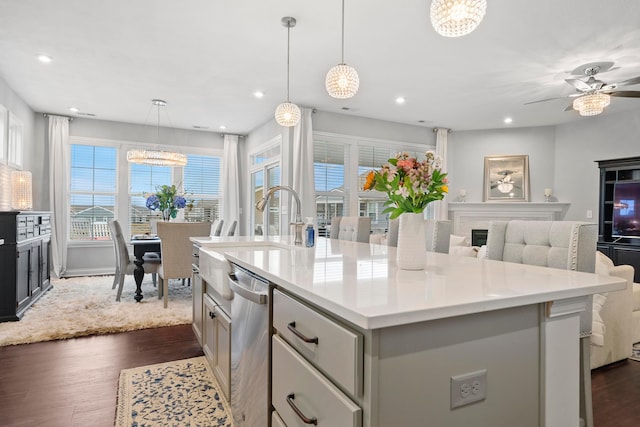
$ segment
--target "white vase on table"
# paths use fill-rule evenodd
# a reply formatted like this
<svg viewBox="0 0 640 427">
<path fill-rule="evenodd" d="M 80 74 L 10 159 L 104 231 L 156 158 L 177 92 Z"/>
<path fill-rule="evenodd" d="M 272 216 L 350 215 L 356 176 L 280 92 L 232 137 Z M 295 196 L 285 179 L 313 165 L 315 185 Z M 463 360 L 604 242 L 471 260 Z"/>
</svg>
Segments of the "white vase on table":
<svg viewBox="0 0 640 427">
<path fill-rule="evenodd" d="M 398 237 L 396 255 L 396 263 L 399 268 L 405 270 L 424 270 L 426 262 L 426 248 L 425 225 L 424 217 L 423 213 L 404 213 L 399 216 Z"/>
</svg>

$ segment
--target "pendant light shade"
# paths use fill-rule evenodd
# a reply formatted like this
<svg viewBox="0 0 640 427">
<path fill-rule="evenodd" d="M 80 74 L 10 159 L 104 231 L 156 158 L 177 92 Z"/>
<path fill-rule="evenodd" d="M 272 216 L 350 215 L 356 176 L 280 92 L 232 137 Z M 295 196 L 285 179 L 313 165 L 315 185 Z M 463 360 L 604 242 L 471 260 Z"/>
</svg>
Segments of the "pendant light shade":
<svg viewBox="0 0 640 427">
<path fill-rule="evenodd" d="M 187 163 L 187 156 L 181 153 L 160 150 L 132 149 L 127 152 L 127 161 L 131 163 L 159 166 L 185 166 Z M 157 106 L 158 116 L 157 135 L 158 143 L 160 139 L 160 107 L 166 106 L 166 101 L 158 99 L 155 99 L 151 101 L 153 105 Z"/>
<path fill-rule="evenodd" d="M 298 123 L 301 114 L 298 106 L 290 102 L 283 102 L 276 107 L 275 114 L 275 119 L 279 125 L 289 127 L 294 126 Z"/>
<path fill-rule="evenodd" d="M 601 93 L 594 93 L 581 96 L 573 101 L 573 108 L 578 111 L 581 116 L 593 116 L 601 114 L 603 112 L 604 108 L 610 105 L 610 95 Z"/>
<path fill-rule="evenodd" d="M 286 101 L 277 106 L 274 115 L 277 123 L 282 126 L 288 127 L 295 126 L 298 122 L 300 118 L 300 110 L 297 105 L 289 101 L 289 73 L 290 51 L 290 29 L 296 26 L 296 20 L 292 17 L 283 17 L 281 20 L 282 25 L 287 28 L 287 96 Z"/>
<path fill-rule="evenodd" d="M 331 97 L 342 99 L 352 98 L 357 92 L 359 88 L 359 77 L 357 71 L 352 67 L 344 63 L 344 0 L 342 0 L 342 62 L 329 70 L 326 76 L 325 83 L 326 90 Z"/>
<path fill-rule="evenodd" d="M 432 24 L 437 33 L 445 37 L 459 37 L 471 33 L 481 22 L 486 12 L 487 3 L 486 0 L 433 0 L 431 5 L 430 14 Z"/>
</svg>

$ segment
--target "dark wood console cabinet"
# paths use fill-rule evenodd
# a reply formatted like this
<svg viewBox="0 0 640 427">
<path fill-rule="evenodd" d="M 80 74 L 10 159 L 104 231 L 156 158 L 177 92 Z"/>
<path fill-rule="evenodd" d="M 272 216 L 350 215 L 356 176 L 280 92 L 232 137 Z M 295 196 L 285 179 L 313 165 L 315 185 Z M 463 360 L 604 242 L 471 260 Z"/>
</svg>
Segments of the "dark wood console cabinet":
<svg viewBox="0 0 640 427">
<path fill-rule="evenodd" d="M 628 264 L 634 267 L 635 271 L 634 282 L 640 282 L 640 238 L 631 238 L 612 236 L 614 223 L 614 190 L 617 183 L 621 182 L 640 181 L 640 157 L 625 158 L 597 161 L 600 171 L 599 227 L 598 249 L 614 261 L 616 265 Z M 636 209 L 640 209 L 639 205 Z"/>
<path fill-rule="evenodd" d="M 51 212 L 27 212 L 9 211 L 0 213 L 0 322 L 19 320 L 27 309 L 51 287 L 50 276 Z"/>
</svg>

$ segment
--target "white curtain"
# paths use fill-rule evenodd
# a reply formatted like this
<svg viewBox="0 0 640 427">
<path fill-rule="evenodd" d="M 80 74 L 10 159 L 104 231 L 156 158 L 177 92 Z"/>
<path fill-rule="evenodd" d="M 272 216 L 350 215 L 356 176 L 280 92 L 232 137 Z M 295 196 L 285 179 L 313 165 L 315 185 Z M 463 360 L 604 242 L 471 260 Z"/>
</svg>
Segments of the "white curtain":
<svg viewBox="0 0 640 427">
<path fill-rule="evenodd" d="M 240 183 L 238 159 L 238 135 L 224 135 L 224 146 L 222 172 L 222 218 L 224 221 L 224 230 L 228 230 L 233 221 L 238 221 L 238 227 L 240 223 L 239 218 L 240 203 L 239 199 Z"/>
<path fill-rule="evenodd" d="M 305 217 L 310 217 L 314 218 L 314 223 L 317 223 L 316 217 L 314 174 L 314 152 L 313 141 L 312 118 L 313 110 L 309 108 L 303 108 L 301 112 L 301 118 L 297 125 L 295 125 L 293 135 L 293 155 L 292 159 L 293 167 L 292 188 L 299 194 L 301 201 L 301 212 L 302 220 L 305 221 Z M 293 210 L 294 215 L 291 217 L 295 219 L 295 204 Z"/>
<path fill-rule="evenodd" d="M 69 167 L 69 118 L 50 115 L 48 132 L 49 146 L 49 184 L 50 206 L 53 213 L 51 247 L 52 262 L 54 274 L 58 277 L 62 277 L 66 271 L 67 263 L 68 210 L 67 194 Z"/>
<path fill-rule="evenodd" d="M 436 155 L 441 157 L 442 161 L 442 171 L 447 173 L 447 150 L 449 129 L 438 128 L 436 131 L 436 149 L 435 151 Z M 435 220 L 448 220 L 448 199 L 449 195 L 445 195 L 443 200 L 435 202 Z"/>
</svg>

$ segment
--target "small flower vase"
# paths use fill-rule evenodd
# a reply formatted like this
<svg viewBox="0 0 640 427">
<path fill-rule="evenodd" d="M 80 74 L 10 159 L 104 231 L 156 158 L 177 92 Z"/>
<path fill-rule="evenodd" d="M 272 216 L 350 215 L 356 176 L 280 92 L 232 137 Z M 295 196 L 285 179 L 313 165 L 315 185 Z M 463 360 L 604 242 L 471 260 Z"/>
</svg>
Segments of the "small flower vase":
<svg viewBox="0 0 640 427">
<path fill-rule="evenodd" d="M 424 217 L 423 213 L 404 213 L 399 216 L 398 237 L 396 255 L 396 263 L 399 268 L 405 270 L 424 270 L 426 262 L 426 248 L 425 225 Z"/>
<path fill-rule="evenodd" d="M 170 221 L 171 217 L 171 208 L 168 208 L 162 211 L 162 216 L 164 221 Z"/>
</svg>

